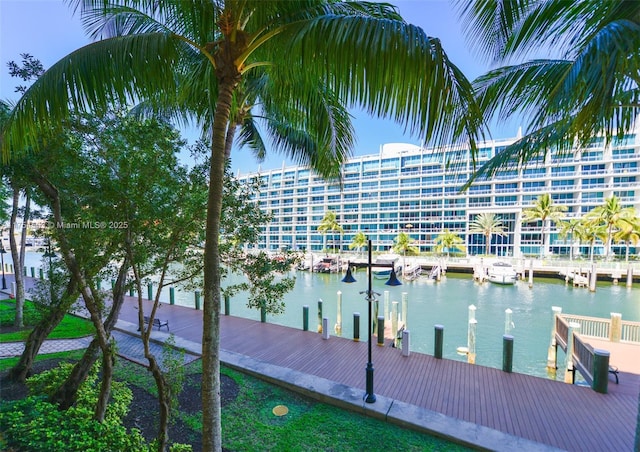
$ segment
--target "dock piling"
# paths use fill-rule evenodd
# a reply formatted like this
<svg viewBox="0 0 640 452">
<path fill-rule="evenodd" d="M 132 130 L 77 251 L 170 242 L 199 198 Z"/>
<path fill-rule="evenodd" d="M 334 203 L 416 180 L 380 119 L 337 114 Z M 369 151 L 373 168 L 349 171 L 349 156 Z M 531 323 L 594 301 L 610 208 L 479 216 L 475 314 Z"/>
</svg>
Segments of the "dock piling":
<svg viewBox="0 0 640 452">
<path fill-rule="evenodd" d="M 339 336 L 341 335 L 342 327 L 342 293 L 341 291 L 337 291 L 337 317 L 336 321 L 335 328 L 334 328 L 337 335 Z"/>
<path fill-rule="evenodd" d="M 304 305 L 303 308 L 303 331 L 308 331 L 309 327 L 309 307 L 308 305 Z"/>
<path fill-rule="evenodd" d="M 442 359 L 443 353 L 443 347 L 444 325 L 436 324 L 434 328 L 435 332 L 434 351 L 434 357 L 438 359 Z"/>
<path fill-rule="evenodd" d="M 377 335 L 377 345 L 379 346 L 383 346 L 384 344 L 384 327 L 385 321 L 384 316 L 378 316 L 377 319 L 378 330 Z"/>
<path fill-rule="evenodd" d="M 402 356 L 407 357 L 410 355 L 410 332 L 406 329 L 402 331 Z"/>
</svg>

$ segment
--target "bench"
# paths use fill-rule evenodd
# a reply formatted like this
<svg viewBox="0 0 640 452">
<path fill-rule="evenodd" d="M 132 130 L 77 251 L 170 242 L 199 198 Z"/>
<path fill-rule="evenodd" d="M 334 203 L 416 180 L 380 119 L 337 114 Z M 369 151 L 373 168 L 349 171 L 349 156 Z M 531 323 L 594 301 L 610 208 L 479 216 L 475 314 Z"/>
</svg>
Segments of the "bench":
<svg viewBox="0 0 640 452">
<path fill-rule="evenodd" d="M 161 320 L 157 318 L 154 318 L 152 323 L 154 327 L 158 327 L 159 331 L 162 327 L 166 327 L 168 332 L 169 330 L 168 320 Z M 150 316 L 144 316 L 144 322 L 145 324 L 149 324 L 150 320 Z"/>
<path fill-rule="evenodd" d="M 613 366 L 609 366 L 609 368 L 608 372 L 614 375 L 615 376 L 616 384 L 619 384 L 619 380 L 618 373 L 619 372 L 617 367 Z"/>
</svg>

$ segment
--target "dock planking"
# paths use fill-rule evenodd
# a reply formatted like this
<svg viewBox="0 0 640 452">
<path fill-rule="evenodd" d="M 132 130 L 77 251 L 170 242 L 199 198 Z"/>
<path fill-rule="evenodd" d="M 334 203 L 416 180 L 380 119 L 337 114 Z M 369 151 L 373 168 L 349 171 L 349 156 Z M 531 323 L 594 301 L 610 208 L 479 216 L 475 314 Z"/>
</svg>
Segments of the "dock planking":
<svg viewBox="0 0 640 452">
<path fill-rule="evenodd" d="M 609 394 L 600 394 L 586 387 L 515 373 L 506 373 L 501 370 L 447 359 L 438 360 L 432 356 L 413 352 L 407 357 L 403 357 L 400 350 L 390 347 L 388 340 L 383 348 L 374 344 L 372 349 L 375 372 L 374 393 L 462 420 L 569 451 L 602 450 L 633 450 L 640 388 L 640 375 L 621 372 L 619 385 L 609 380 Z M 323 378 L 364 390 L 367 343 L 333 336 L 325 341 L 319 333 L 235 317 L 222 315 L 220 343 L 222 349 L 276 365 Z M 202 312 L 179 306 L 163 305 L 158 316 L 169 321 L 176 335 L 195 342 L 201 342 L 202 326 Z M 125 303 L 119 318 L 136 322 L 137 312 L 131 299 Z"/>
</svg>

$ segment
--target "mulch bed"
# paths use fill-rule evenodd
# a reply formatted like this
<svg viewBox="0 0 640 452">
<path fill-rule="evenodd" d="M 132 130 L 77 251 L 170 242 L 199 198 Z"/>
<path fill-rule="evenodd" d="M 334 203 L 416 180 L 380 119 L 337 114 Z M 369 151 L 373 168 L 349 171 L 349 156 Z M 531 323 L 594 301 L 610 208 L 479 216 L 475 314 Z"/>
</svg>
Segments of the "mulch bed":
<svg viewBox="0 0 640 452">
<path fill-rule="evenodd" d="M 159 419 L 157 398 L 145 390 L 136 386 L 128 385 L 133 394 L 133 400 L 130 406 L 130 413 L 124 418 L 124 423 L 127 428 L 138 428 L 147 441 L 152 441 L 157 434 L 158 423 Z M 200 412 L 202 404 L 201 397 L 201 374 L 187 376 L 182 391 L 178 397 L 180 411 L 187 414 L 196 414 Z M 169 435 L 171 442 L 191 444 L 194 451 L 202 450 L 201 432 L 193 430 L 179 419 L 170 426 Z M 4 381 L 6 372 L 0 374 L 0 400 L 15 400 L 23 398 L 27 395 L 27 389 L 24 384 Z M 224 406 L 233 401 L 238 395 L 239 387 L 235 381 L 226 375 L 221 375 L 221 405 Z M 33 373 L 39 373 L 57 366 L 61 360 L 53 360 L 39 361 L 34 365 Z"/>
</svg>

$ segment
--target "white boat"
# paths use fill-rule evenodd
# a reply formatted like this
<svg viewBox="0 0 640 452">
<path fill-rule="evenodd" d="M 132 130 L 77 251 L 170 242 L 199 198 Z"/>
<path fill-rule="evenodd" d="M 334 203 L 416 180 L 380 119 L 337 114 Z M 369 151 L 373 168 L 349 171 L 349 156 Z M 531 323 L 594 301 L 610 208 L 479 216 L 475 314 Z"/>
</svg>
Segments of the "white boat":
<svg viewBox="0 0 640 452">
<path fill-rule="evenodd" d="M 489 281 L 497 284 L 510 285 L 514 284 L 517 280 L 517 272 L 511 264 L 504 262 L 495 262 L 489 267 L 487 277 Z"/>
<path fill-rule="evenodd" d="M 414 265 L 409 265 L 404 269 L 403 274 L 403 278 L 409 280 L 414 280 L 418 278 L 422 273 L 422 266 L 419 264 L 412 264 Z"/>
<path fill-rule="evenodd" d="M 395 265 L 399 258 L 399 255 L 389 254 L 385 254 L 377 257 L 373 264 L 382 264 L 389 265 L 389 267 L 372 267 L 372 273 L 373 277 L 377 279 L 389 279 L 392 269 L 392 265 L 396 272 L 396 273 L 401 272 L 402 266 L 397 266 Z"/>
</svg>

